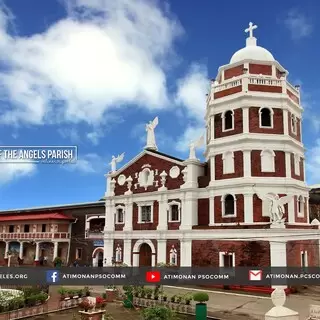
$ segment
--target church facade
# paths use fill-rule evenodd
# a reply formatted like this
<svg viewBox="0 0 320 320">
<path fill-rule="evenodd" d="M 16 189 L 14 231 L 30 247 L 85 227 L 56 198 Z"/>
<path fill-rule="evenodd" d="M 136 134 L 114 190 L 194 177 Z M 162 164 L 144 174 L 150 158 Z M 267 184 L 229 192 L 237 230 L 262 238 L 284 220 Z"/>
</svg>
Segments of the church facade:
<svg viewBox="0 0 320 320">
<path fill-rule="evenodd" d="M 161 153 L 156 147 L 156 131 L 161 122 L 158 118 L 146 125 L 147 143 L 145 149 L 132 160 L 116 170 L 117 158 L 113 158 L 112 171 L 106 175 L 104 247 L 105 266 L 115 261 L 130 266 L 155 266 L 160 263 L 168 263 L 179 266 L 319 266 L 319 221 L 309 222 L 309 190 L 305 181 L 304 147 L 302 141 L 302 109 L 299 87 L 288 82 L 288 73 L 269 51 L 257 45 L 257 39 L 253 37 L 253 30 L 257 27 L 250 24 L 245 47 L 235 52 L 229 63 L 219 68 L 216 79 L 212 80 L 206 101 L 206 138 L 196 138 L 190 145 L 190 155 L 188 159 L 180 159 Z M 200 162 L 195 155 L 203 141 L 205 145 L 205 162 Z M 124 160 L 121 154 L 118 162 Z"/>
</svg>

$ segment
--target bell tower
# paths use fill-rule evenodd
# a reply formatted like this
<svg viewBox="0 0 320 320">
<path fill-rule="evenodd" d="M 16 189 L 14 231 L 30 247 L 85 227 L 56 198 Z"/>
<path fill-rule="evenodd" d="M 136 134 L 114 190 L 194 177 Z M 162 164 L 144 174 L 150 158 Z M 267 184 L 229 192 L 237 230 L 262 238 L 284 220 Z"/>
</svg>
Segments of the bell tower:
<svg viewBox="0 0 320 320">
<path fill-rule="evenodd" d="M 206 120 L 207 135 L 205 156 L 210 168 L 210 225 L 225 223 L 254 224 L 262 224 L 270 222 L 269 212 L 270 202 L 261 199 L 261 195 L 271 193 L 281 196 L 292 195 L 292 200 L 285 207 L 285 224 L 309 223 L 309 211 L 308 204 L 309 190 L 306 185 L 305 180 L 304 148 L 301 135 L 302 127 L 302 111 L 299 86 L 293 86 L 288 80 L 288 72 L 273 56 L 267 49 L 257 45 L 257 40 L 252 34 L 258 27 L 251 22 L 245 32 L 249 34 L 246 40 L 246 46 L 234 53 L 229 63 L 219 68 L 216 79 L 212 80 L 209 93 L 207 97 Z"/>
</svg>

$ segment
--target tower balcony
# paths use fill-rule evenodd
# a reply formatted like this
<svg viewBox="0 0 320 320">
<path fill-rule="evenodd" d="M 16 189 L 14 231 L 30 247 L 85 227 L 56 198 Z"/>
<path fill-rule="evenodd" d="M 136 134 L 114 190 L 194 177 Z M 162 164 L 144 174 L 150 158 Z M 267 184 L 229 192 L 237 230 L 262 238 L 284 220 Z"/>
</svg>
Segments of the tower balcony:
<svg viewBox="0 0 320 320">
<path fill-rule="evenodd" d="M 18 241 L 29 240 L 43 240 L 62 239 L 70 239 L 70 233 L 66 232 L 31 232 L 25 233 L 27 232 L 23 232 L 21 233 L 4 233 L 0 234 L 0 240 L 14 240 Z"/>
<path fill-rule="evenodd" d="M 242 92 L 243 93 L 249 92 L 252 93 L 256 92 L 286 94 L 295 104 L 300 105 L 300 90 L 289 83 L 285 77 L 281 78 L 264 76 L 265 75 L 253 75 L 245 74 L 221 82 L 213 81 L 211 85 L 210 92 L 207 98 L 207 104 L 214 103 L 215 100 Z"/>
</svg>

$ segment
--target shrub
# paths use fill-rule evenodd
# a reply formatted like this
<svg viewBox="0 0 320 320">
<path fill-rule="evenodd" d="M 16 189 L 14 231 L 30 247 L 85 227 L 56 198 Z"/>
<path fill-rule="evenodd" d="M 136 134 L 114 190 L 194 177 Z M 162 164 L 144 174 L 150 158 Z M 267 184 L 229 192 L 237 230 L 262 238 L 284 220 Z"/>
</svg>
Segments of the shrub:
<svg viewBox="0 0 320 320">
<path fill-rule="evenodd" d="M 203 303 L 208 301 L 209 299 L 209 297 L 207 293 L 202 292 L 198 292 L 194 294 L 193 295 L 193 300 L 199 303 Z"/>
<path fill-rule="evenodd" d="M 172 310 L 164 306 L 156 306 L 154 307 L 149 307 L 143 310 L 142 312 L 142 316 L 143 320 L 171 320 L 176 319 L 176 317 Z"/>
</svg>

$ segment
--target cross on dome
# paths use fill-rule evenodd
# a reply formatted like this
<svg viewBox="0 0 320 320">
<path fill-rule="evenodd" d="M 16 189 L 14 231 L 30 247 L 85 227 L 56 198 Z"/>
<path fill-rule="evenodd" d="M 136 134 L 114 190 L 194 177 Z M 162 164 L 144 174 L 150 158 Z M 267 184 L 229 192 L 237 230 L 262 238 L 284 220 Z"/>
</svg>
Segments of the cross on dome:
<svg viewBox="0 0 320 320">
<path fill-rule="evenodd" d="M 249 31 L 249 38 L 253 38 L 253 30 L 257 29 L 258 26 L 257 25 L 253 25 L 252 21 L 251 23 L 250 21 L 249 26 L 246 30 L 245 28 L 245 32 L 248 33 Z"/>
</svg>

